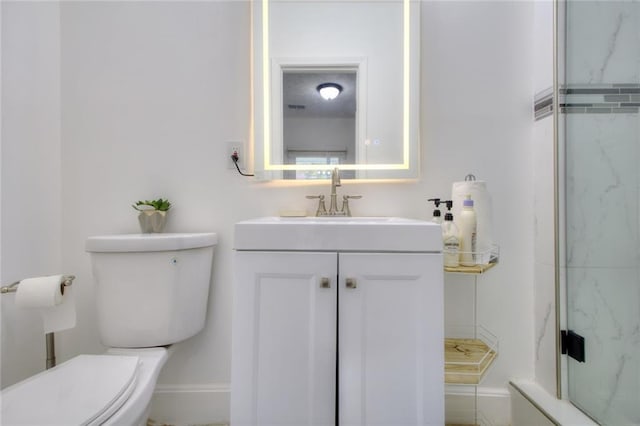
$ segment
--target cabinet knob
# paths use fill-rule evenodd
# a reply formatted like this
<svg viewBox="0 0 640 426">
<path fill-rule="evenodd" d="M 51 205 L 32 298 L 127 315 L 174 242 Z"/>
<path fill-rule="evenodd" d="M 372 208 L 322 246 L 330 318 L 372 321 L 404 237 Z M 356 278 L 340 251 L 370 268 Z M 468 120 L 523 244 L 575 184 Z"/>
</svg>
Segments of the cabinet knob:
<svg viewBox="0 0 640 426">
<path fill-rule="evenodd" d="M 323 288 L 330 288 L 330 279 L 327 277 L 322 277 L 320 281 L 320 287 Z"/>
<path fill-rule="evenodd" d="M 355 289 L 357 286 L 356 280 L 353 278 L 346 278 L 345 283 L 346 283 L 346 287 L 350 289 Z"/>
</svg>

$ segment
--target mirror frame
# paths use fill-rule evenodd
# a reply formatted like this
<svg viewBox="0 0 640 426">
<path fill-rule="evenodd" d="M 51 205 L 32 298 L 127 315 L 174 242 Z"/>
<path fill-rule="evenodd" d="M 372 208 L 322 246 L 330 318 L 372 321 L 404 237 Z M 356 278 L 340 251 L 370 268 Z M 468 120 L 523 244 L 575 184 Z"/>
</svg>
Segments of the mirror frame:
<svg viewBox="0 0 640 426">
<path fill-rule="evenodd" d="M 274 83 L 271 79 L 280 65 L 302 66 L 306 63 L 315 67 L 320 67 L 322 59 L 331 61 L 323 66 L 343 66 L 357 62 L 362 65 L 364 58 L 306 58 L 286 59 L 270 57 L 269 18 L 269 0 L 257 0 L 252 3 L 252 72 L 253 78 L 252 91 L 252 133 L 254 161 L 254 174 L 258 180 L 272 180 L 283 179 L 283 170 L 332 170 L 335 165 L 297 165 L 277 164 L 272 162 L 272 140 L 274 133 L 273 119 L 279 116 L 282 120 L 282 114 L 273 114 L 274 98 L 281 99 L 282 94 L 271 96 L 281 84 Z M 402 111 L 402 162 L 382 164 L 342 164 L 338 166 L 341 170 L 356 170 L 356 179 L 415 179 L 419 177 L 420 137 L 419 133 L 420 125 L 420 0 L 397 0 L 403 7 L 403 22 Z M 367 94 L 360 90 L 357 96 L 359 103 Z M 281 78 L 281 68 L 277 75 Z M 359 82 L 358 87 L 364 87 Z"/>
</svg>

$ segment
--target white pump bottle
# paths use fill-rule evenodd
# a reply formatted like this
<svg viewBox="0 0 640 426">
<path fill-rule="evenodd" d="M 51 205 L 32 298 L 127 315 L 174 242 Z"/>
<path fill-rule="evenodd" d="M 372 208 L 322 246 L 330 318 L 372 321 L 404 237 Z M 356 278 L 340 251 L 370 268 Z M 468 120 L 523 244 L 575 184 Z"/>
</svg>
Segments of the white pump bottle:
<svg viewBox="0 0 640 426">
<path fill-rule="evenodd" d="M 445 267 L 459 267 L 460 234 L 457 226 L 455 225 L 453 216 L 451 212 L 452 205 L 452 201 L 445 201 L 448 209 L 447 213 L 445 214 L 445 218 L 441 225 L 443 238 L 443 261 Z"/>
<path fill-rule="evenodd" d="M 475 258 L 476 256 L 476 241 L 477 223 L 476 214 L 474 208 L 474 202 L 468 194 L 463 202 L 463 207 L 457 219 L 458 225 L 460 232 L 460 264 L 464 266 L 472 266 L 476 264 Z"/>
</svg>

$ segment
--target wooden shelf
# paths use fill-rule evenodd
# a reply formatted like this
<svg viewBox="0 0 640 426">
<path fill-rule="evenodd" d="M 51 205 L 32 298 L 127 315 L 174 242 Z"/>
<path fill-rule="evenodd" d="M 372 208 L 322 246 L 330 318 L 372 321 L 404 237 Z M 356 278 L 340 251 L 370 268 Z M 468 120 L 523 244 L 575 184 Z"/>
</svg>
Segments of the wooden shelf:
<svg viewBox="0 0 640 426">
<path fill-rule="evenodd" d="M 479 339 L 463 338 L 445 338 L 445 383 L 450 384 L 458 384 L 475 385 L 479 384 L 485 373 L 494 360 L 497 354 L 496 349 L 492 349 L 483 341 Z"/>
<path fill-rule="evenodd" d="M 500 248 L 497 244 L 493 244 L 489 250 L 478 252 L 468 252 L 460 253 L 471 256 L 479 262 L 478 264 L 470 266 L 465 266 L 451 267 L 445 266 L 444 268 L 445 272 L 472 274 L 481 274 L 494 267 L 498 263 L 499 259 Z"/>
<path fill-rule="evenodd" d="M 445 272 L 457 273 L 474 274 L 481 274 L 494 267 L 498 263 L 491 263 L 487 264 L 481 264 L 470 266 L 447 267 L 446 265 L 444 268 Z"/>
</svg>

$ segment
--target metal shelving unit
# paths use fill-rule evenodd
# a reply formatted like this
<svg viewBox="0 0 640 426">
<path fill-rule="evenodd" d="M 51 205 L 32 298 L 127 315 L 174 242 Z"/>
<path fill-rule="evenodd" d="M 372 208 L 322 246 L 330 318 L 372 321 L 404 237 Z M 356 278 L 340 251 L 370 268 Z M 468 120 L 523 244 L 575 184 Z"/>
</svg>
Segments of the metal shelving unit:
<svg viewBox="0 0 640 426">
<path fill-rule="evenodd" d="M 478 277 L 482 275 L 497 265 L 499 258 L 499 246 L 494 246 L 491 250 L 485 253 L 474 253 L 474 258 L 483 260 L 485 262 L 470 266 L 445 267 L 445 272 L 449 274 L 465 274 L 473 278 L 473 324 L 465 326 L 445 325 L 445 383 L 449 386 L 457 386 L 462 385 L 473 386 L 474 392 L 474 408 L 470 410 L 448 412 L 446 425 L 465 426 L 473 425 L 480 426 L 492 425 L 478 409 L 477 384 L 478 386 L 494 362 L 498 354 L 499 338 L 477 322 L 477 301 Z"/>
</svg>

